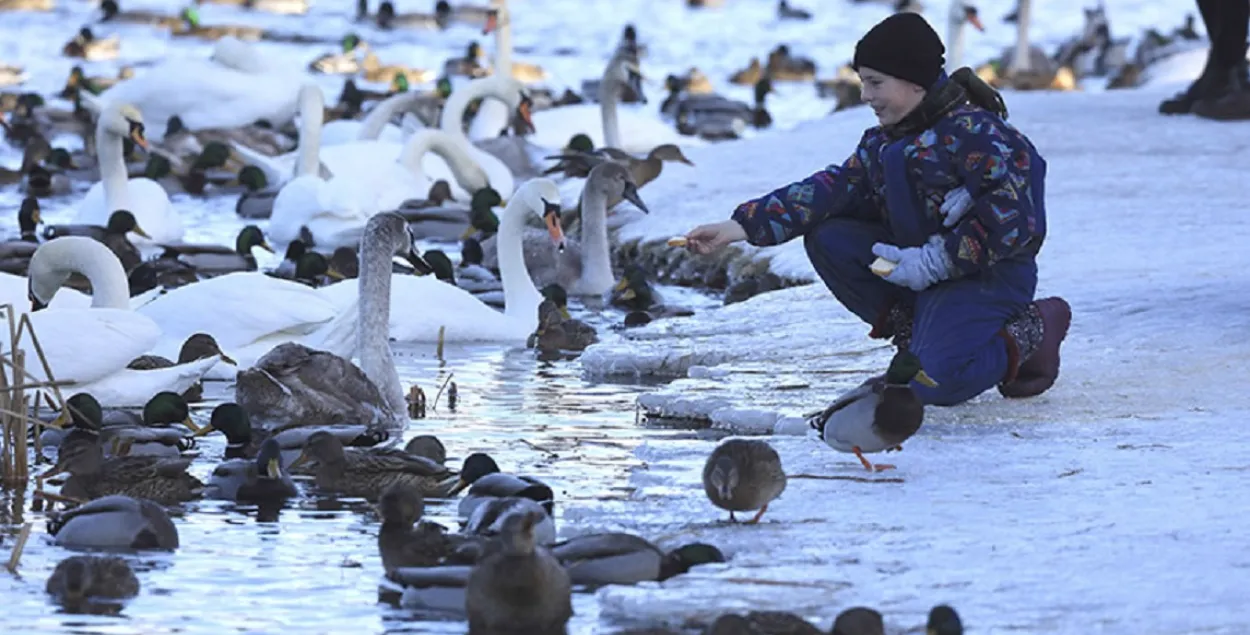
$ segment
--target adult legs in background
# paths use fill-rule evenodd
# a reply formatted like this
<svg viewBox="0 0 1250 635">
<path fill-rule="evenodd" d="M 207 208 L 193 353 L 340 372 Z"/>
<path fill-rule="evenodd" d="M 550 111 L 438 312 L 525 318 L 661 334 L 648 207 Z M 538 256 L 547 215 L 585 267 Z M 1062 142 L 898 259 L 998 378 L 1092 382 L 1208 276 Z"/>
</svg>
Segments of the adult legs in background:
<svg viewBox="0 0 1250 635">
<path fill-rule="evenodd" d="M 1186 90 L 1160 104 L 1159 112 L 1163 114 L 1189 114 L 1198 100 L 1222 93 L 1228 78 L 1229 67 L 1223 65 L 1217 54 L 1217 43 L 1221 38 L 1221 32 L 1226 24 L 1229 24 L 1229 16 L 1225 15 L 1228 5 L 1242 3 L 1242 0 L 1197 0 L 1204 27 L 1212 44 L 1202 73 Z M 1245 38 L 1244 24 L 1241 31 L 1243 42 Z"/>
<path fill-rule="evenodd" d="M 1224 79 L 1219 92 L 1214 92 L 1197 100 L 1193 105 L 1192 112 L 1201 117 L 1218 120 L 1250 120 L 1250 65 L 1247 61 L 1247 39 L 1250 28 L 1250 0 L 1227 0 L 1220 5 L 1220 23 L 1218 36 L 1213 39 L 1212 52 L 1218 66 L 1223 69 Z"/>
</svg>

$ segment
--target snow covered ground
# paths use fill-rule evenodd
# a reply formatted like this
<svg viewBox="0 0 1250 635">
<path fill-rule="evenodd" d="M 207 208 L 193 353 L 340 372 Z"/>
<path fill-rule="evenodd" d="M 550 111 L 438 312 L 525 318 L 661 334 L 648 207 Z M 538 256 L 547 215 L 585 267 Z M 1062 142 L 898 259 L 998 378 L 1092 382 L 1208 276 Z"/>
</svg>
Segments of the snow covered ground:
<svg viewBox="0 0 1250 635">
<path fill-rule="evenodd" d="M 581 528 L 625 527 L 674 545 L 701 539 L 724 547 L 732 562 L 662 584 L 600 591 L 605 617 L 699 620 L 722 608 L 794 610 L 826 627 L 839 610 L 856 603 L 878 606 L 898 628 L 920 625 L 929 606 L 951 601 L 977 633 L 1243 633 L 1250 625 L 1239 596 L 1250 579 L 1250 562 L 1241 553 L 1244 513 L 1236 503 L 1246 469 L 1250 384 L 1242 377 L 1250 352 L 1250 222 L 1245 213 L 1250 191 L 1250 125 L 1158 116 L 1155 105 L 1195 74 L 1200 55 L 1174 60 L 1157 84 L 1143 90 L 1100 94 L 1007 94 L 1013 123 L 1031 136 L 1049 163 L 1047 201 L 1050 229 L 1040 260 L 1039 297 L 1058 294 L 1071 301 L 1075 318 L 1063 349 L 1063 371 L 1055 388 L 1036 399 L 1004 401 L 994 391 L 958 408 L 928 408 L 925 427 L 891 460 L 899 470 L 869 476 L 851 455 L 833 453 L 813 436 L 772 436 L 791 481 L 760 527 L 729 526 L 704 495 L 698 478 L 710 447 L 706 442 L 647 443 L 636 452 L 650 467 L 633 473 L 634 502 L 586 510 Z M 597 344 L 581 358 L 588 374 L 654 374 L 683 377 L 638 401 L 656 416 L 704 418 L 731 432 L 807 434 L 797 414 L 817 408 L 884 367 L 891 350 L 866 337 L 867 329 L 818 283 L 755 297 L 747 302 L 631 331 L 626 341 Z M 654 214 L 621 230 L 623 236 L 647 243 L 683 232 L 693 224 L 723 219 L 737 202 L 844 158 L 869 122 L 869 113 L 850 111 L 775 136 L 690 152 L 692 160 L 723 178 L 669 178 L 646 191 Z M 786 276 L 815 278 L 798 242 L 755 253 Z"/>
</svg>

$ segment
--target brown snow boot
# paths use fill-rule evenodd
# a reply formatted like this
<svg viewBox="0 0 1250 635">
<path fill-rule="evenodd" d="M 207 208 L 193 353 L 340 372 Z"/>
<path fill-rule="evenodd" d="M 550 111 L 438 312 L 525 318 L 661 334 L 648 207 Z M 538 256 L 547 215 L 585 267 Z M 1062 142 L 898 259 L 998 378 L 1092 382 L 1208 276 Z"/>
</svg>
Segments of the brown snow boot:
<svg viewBox="0 0 1250 635">
<path fill-rule="evenodd" d="M 913 317 L 913 307 L 900 302 L 894 302 L 887 311 L 883 313 L 871 330 L 869 337 L 876 339 L 892 338 L 892 342 L 899 351 L 907 350 L 911 341 Z"/>
<path fill-rule="evenodd" d="M 1057 379 L 1060 367 L 1060 347 L 1069 329 L 1071 318 L 1071 307 L 1063 298 L 1053 297 L 1035 301 L 1026 313 L 1008 323 L 1003 333 L 1007 342 L 1010 368 L 1008 376 L 997 388 L 1004 397 L 1017 398 L 1036 396 L 1048 390 Z"/>
</svg>

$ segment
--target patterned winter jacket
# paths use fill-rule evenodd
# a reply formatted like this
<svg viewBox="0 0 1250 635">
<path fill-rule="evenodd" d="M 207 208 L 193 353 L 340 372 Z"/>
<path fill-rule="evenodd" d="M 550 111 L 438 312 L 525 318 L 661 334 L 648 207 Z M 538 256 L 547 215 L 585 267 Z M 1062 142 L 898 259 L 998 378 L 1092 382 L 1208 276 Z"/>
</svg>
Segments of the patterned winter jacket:
<svg viewBox="0 0 1250 635">
<path fill-rule="evenodd" d="M 847 217 L 885 224 L 899 247 L 923 245 L 931 235 L 941 233 L 957 276 L 977 274 L 1003 259 L 1035 256 L 1045 235 L 1044 186 L 1046 164 L 1028 139 L 994 112 L 969 103 L 962 88 L 950 81 L 931 93 L 913 115 L 893 129 L 868 128 L 854 153 L 840 166 L 832 165 L 806 178 L 739 205 L 731 216 L 745 228 L 749 243 L 759 246 L 780 244 L 811 231 L 827 217 Z M 975 203 L 954 228 L 943 228 L 939 209 L 948 191 L 966 186 Z"/>
</svg>

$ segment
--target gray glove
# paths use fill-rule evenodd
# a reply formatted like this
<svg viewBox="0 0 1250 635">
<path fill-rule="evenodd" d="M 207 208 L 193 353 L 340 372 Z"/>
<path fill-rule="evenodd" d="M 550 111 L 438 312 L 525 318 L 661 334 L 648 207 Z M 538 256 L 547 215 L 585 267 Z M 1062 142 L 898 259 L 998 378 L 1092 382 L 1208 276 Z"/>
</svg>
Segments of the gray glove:
<svg viewBox="0 0 1250 635">
<path fill-rule="evenodd" d="M 896 263 L 896 267 L 884 280 L 919 292 L 938 282 L 954 277 L 954 266 L 946 252 L 943 236 L 934 234 L 925 244 L 919 247 L 903 248 L 883 243 L 875 243 L 872 248 L 872 253 L 877 256 Z"/>
<path fill-rule="evenodd" d="M 944 201 L 940 208 L 941 213 L 944 217 L 943 225 L 948 228 L 954 227 L 973 205 L 975 201 L 965 187 L 957 187 L 946 194 Z"/>
</svg>

